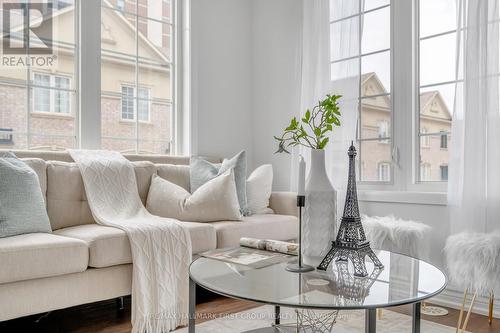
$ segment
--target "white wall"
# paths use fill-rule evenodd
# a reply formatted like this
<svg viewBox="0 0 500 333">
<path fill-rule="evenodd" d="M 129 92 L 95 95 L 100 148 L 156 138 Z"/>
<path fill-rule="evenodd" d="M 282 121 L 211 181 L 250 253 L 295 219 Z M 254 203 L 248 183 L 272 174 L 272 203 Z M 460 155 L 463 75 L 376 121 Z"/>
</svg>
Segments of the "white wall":
<svg viewBox="0 0 500 333">
<path fill-rule="evenodd" d="M 253 105 L 252 116 L 253 128 L 254 166 L 266 163 L 272 163 L 274 168 L 274 188 L 278 190 L 289 190 L 290 172 L 290 156 L 286 154 L 274 154 L 278 146 L 272 135 L 279 135 L 291 117 L 297 115 L 300 95 L 300 43 L 302 12 L 302 0 L 253 0 L 254 5 L 252 65 L 253 71 Z"/>
<path fill-rule="evenodd" d="M 193 133 L 191 150 L 192 154 L 219 156 L 231 156 L 244 148 L 247 152 L 248 157 L 251 162 L 253 158 L 251 126 L 251 93 L 252 89 L 251 52 L 252 0 L 191 0 L 191 27 L 192 113 L 191 133 Z"/>
<path fill-rule="evenodd" d="M 282 154 L 273 154 L 277 147 L 272 135 L 278 135 L 292 115 L 296 115 L 300 92 L 299 67 L 302 0 L 191 0 L 191 42 L 192 96 L 191 153 L 195 154 L 228 157 L 243 149 L 247 150 L 249 171 L 261 164 L 272 163 L 275 171 L 275 188 L 281 190 L 289 190 L 289 170 L 290 156 Z"/>
</svg>

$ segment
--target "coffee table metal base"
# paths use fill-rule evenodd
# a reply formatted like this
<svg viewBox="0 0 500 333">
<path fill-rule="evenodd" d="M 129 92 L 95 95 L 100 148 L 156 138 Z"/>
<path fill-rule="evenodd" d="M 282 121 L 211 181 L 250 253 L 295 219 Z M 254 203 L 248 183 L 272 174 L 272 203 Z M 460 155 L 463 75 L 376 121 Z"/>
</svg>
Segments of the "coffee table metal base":
<svg viewBox="0 0 500 333">
<path fill-rule="evenodd" d="M 284 325 L 280 325 L 280 307 L 275 305 L 275 322 L 273 326 L 265 328 L 250 330 L 242 333 L 274 333 L 297 332 L 297 326 Z M 189 314 L 188 333 L 195 333 L 196 303 L 196 284 L 190 277 L 189 282 Z M 376 333 L 376 308 L 365 309 L 365 333 Z M 412 305 L 412 333 L 420 333 L 421 307 L 421 303 L 417 302 Z M 298 331 L 302 333 L 317 332 L 317 330 L 307 328 Z"/>
</svg>

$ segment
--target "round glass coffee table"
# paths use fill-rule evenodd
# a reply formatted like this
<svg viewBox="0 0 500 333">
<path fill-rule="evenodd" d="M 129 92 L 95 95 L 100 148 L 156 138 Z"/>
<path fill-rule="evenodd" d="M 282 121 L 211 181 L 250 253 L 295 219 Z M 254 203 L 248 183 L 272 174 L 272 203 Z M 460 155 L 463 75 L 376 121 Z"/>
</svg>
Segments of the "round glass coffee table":
<svg viewBox="0 0 500 333">
<path fill-rule="evenodd" d="M 250 332 L 281 332 L 288 330 L 284 327 L 280 327 L 280 307 L 297 308 L 297 325 L 302 328 L 315 327 L 315 321 L 319 321 L 317 327 L 332 327 L 339 310 L 365 309 L 365 333 L 376 333 L 376 309 L 400 305 L 412 304 L 412 333 L 420 333 L 420 310 L 421 302 L 438 294 L 445 288 L 447 281 L 445 274 L 438 268 L 424 261 L 403 255 L 386 251 L 374 251 L 385 267 L 379 271 L 370 261 L 366 263 L 369 276 L 362 278 L 352 276 L 352 271 L 346 262 L 333 262 L 326 271 L 317 270 L 305 273 L 293 273 L 285 269 L 290 260 L 261 268 L 255 268 L 202 257 L 195 260 L 190 267 L 189 333 L 195 333 L 195 290 L 197 285 L 215 293 L 228 297 L 256 302 L 275 306 L 275 325 Z M 315 317 L 314 312 L 320 313 Z"/>
</svg>

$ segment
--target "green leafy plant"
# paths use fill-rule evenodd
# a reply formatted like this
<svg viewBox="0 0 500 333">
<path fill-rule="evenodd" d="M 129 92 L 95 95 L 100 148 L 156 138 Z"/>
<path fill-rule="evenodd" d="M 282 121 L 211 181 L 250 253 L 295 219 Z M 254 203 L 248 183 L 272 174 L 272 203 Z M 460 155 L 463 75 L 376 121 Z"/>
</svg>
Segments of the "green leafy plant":
<svg viewBox="0 0 500 333">
<path fill-rule="evenodd" d="M 281 137 L 273 136 L 278 142 L 278 149 L 276 153 L 289 153 L 288 148 L 300 145 L 314 149 L 324 149 L 329 141 L 328 133 L 333 131 L 334 126 L 340 126 L 341 124 L 339 119 L 340 111 L 337 100 L 342 97 L 339 95 L 327 95 L 325 99 L 318 102 L 318 104 L 311 110 L 308 109 L 300 121 L 295 117 L 291 119 L 290 124 L 285 128 Z"/>
</svg>

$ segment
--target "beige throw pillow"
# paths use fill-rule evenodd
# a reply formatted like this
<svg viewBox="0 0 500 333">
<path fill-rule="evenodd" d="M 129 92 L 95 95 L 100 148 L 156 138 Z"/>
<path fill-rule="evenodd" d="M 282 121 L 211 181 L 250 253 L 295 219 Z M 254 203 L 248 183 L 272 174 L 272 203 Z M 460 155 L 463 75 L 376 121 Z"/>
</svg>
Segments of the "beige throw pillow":
<svg viewBox="0 0 500 333">
<path fill-rule="evenodd" d="M 183 188 L 164 179 L 155 174 L 152 176 L 152 180 L 147 200 L 146 207 L 150 213 L 163 217 L 175 218 L 182 221 L 203 222 L 208 222 L 226 220 L 242 220 L 236 188 L 233 170 L 231 169 L 204 184 L 191 194 Z"/>
<path fill-rule="evenodd" d="M 247 200 L 248 208 L 251 214 L 266 214 L 273 213 L 273 210 L 269 208 L 269 202 L 272 191 L 273 175 L 273 169 L 271 164 L 265 164 L 254 170 L 248 178 L 246 182 Z"/>
</svg>

